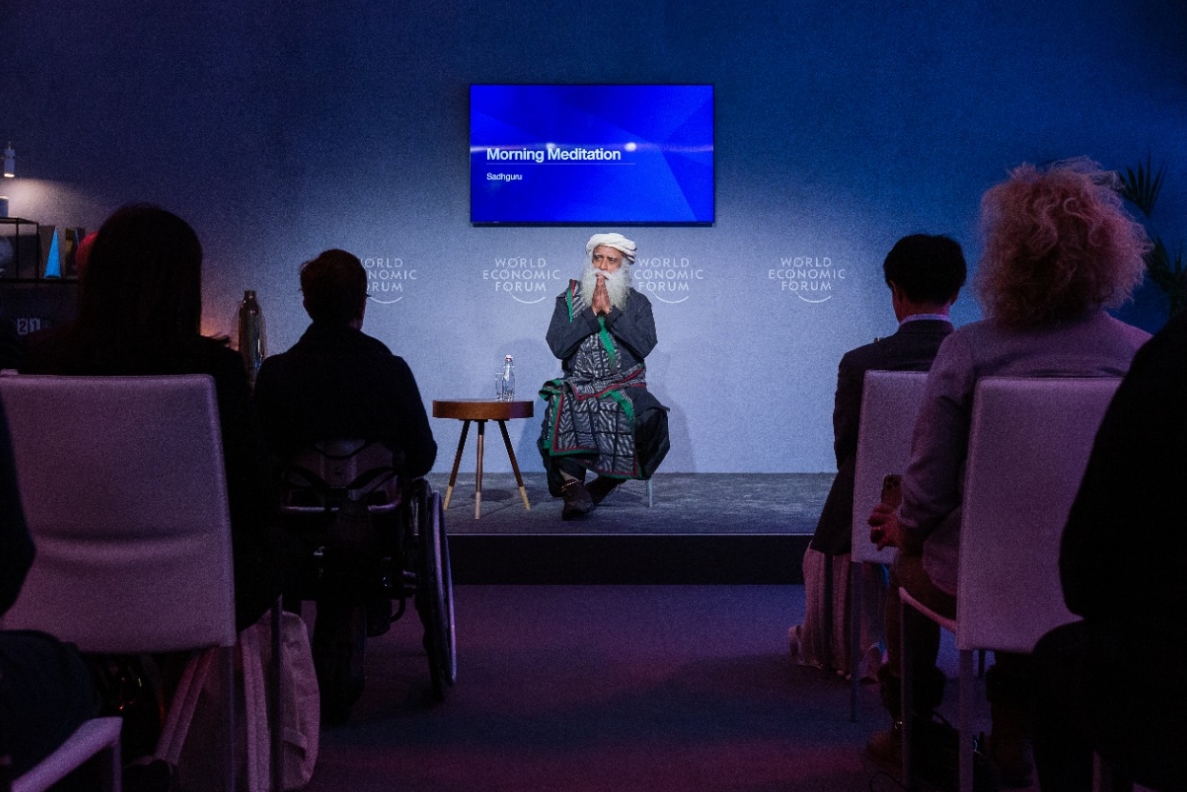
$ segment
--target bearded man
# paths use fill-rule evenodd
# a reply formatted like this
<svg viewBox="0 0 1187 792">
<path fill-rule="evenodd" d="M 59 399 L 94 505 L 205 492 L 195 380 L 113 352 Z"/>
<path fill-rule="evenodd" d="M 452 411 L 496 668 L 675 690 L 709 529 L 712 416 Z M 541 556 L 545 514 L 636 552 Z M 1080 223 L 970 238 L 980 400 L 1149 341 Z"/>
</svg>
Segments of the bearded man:
<svg viewBox="0 0 1187 792">
<path fill-rule="evenodd" d="M 587 262 L 581 281 L 574 280 L 557 299 L 546 339 L 553 353 L 562 361 L 563 377 L 546 382 L 540 393 L 548 402 L 539 443 L 553 497 L 563 497 L 562 519 L 576 519 L 588 514 L 625 479 L 650 479 L 669 449 L 667 410 L 647 389 L 645 359 L 657 342 L 651 303 L 631 286 L 631 271 L 637 245 L 618 233 L 592 235 L 586 246 Z M 588 488 L 584 484 L 587 469 L 598 475 Z"/>
</svg>

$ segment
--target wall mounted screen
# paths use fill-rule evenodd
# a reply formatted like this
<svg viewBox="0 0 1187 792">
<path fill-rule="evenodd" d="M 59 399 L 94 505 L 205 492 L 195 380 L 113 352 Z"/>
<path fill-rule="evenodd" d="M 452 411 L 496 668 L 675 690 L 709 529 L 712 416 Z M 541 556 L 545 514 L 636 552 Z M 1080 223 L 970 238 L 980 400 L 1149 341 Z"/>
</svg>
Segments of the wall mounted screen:
<svg viewBox="0 0 1187 792">
<path fill-rule="evenodd" d="M 470 86 L 470 146 L 471 222 L 478 224 L 708 224 L 714 222 L 714 130 L 713 85 L 493 85 Z"/>
</svg>

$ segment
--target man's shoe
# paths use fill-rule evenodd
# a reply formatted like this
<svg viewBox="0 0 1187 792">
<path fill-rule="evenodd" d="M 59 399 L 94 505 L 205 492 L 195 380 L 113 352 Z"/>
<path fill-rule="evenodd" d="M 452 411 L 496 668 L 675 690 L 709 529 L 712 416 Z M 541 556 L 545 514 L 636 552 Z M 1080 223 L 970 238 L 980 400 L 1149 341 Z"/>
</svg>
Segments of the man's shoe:
<svg viewBox="0 0 1187 792">
<path fill-rule="evenodd" d="M 572 520 L 581 518 L 593 511 L 596 505 L 589 492 L 581 481 L 575 479 L 565 483 L 562 488 L 563 505 L 562 514 L 562 520 Z"/>
<path fill-rule="evenodd" d="M 594 504 L 600 504 L 610 492 L 622 483 L 622 479 L 599 475 L 586 489 Z"/>
<path fill-rule="evenodd" d="M 895 721 L 890 729 L 877 732 L 869 739 L 866 745 L 866 752 L 881 768 L 895 774 L 901 772 L 902 758 L 902 722 Z"/>
<path fill-rule="evenodd" d="M 881 645 L 873 644 L 862 654 L 858 667 L 859 678 L 861 682 L 879 682 L 879 671 L 883 664 L 883 651 Z M 850 672 L 846 670 L 847 678 L 851 677 Z"/>
</svg>

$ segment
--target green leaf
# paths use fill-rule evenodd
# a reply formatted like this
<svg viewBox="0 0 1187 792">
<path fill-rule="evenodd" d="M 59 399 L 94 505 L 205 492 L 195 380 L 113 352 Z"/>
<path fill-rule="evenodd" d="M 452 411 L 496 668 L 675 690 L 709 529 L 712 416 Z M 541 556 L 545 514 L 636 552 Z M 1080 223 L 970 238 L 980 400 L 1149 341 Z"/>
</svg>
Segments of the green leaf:
<svg viewBox="0 0 1187 792">
<path fill-rule="evenodd" d="M 1149 154 L 1145 163 L 1138 163 L 1136 170 L 1127 167 L 1124 173 L 1118 173 L 1120 185 L 1116 191 L 1141 211 L 1143 215 L 1150 218 L 1161 190 L 1165 173 L 1165 165 L 1160 166 L 1156 174 L 1153 169 L 1151 159 Z"/>
</svg>

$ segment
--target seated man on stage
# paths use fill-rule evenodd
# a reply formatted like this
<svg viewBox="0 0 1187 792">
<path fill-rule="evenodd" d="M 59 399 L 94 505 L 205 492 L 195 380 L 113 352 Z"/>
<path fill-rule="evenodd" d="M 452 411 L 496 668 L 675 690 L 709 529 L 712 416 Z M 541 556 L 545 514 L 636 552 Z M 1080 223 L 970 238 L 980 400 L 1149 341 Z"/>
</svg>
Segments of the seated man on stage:
<svg viewBox="0 0 1187 792">
<path fill-rule="evenodd" d="M 581 281 L 574 280 L 557 299 L 546 339 L 551 349 L 562 362 L 563 377 L 545 383 L 540 395 L 548 400 L 539 445 L 547 472 L 550 494 L 563 498 L 562 519 L 575 519 L 586 515 L 626 478 L 650 479 L 669 449 L 666 408 L 647 390 L 645 359 L 657 342 L 651 303 L 631 286 L 631 267 L 635 259 L 636 243 L 616 233 L 592 235 L 586 246 L 587 262 Z M 587 489 L 584 482 L 587 469 L 599 474 Z"/>
<path fill-rule="evenodd" d="M 391 353 L 385 344 L 361 332 L 367 300 L 367 274 L 358 258 L 344 250 L 328 250 L 301 266 L 300 276 L 303 304 L 313 322 L 291 350 L 265 359 L 258 374 L 254 394 L 267 442 L 281 461 L 317 442 L 340 439 L 361 439 L 382 441 L 395 452 L 401 475 L 413 478 L 425 475 L 433 465 L 437 449 L 414 376 L 404 359 Z"/>
</svg>

